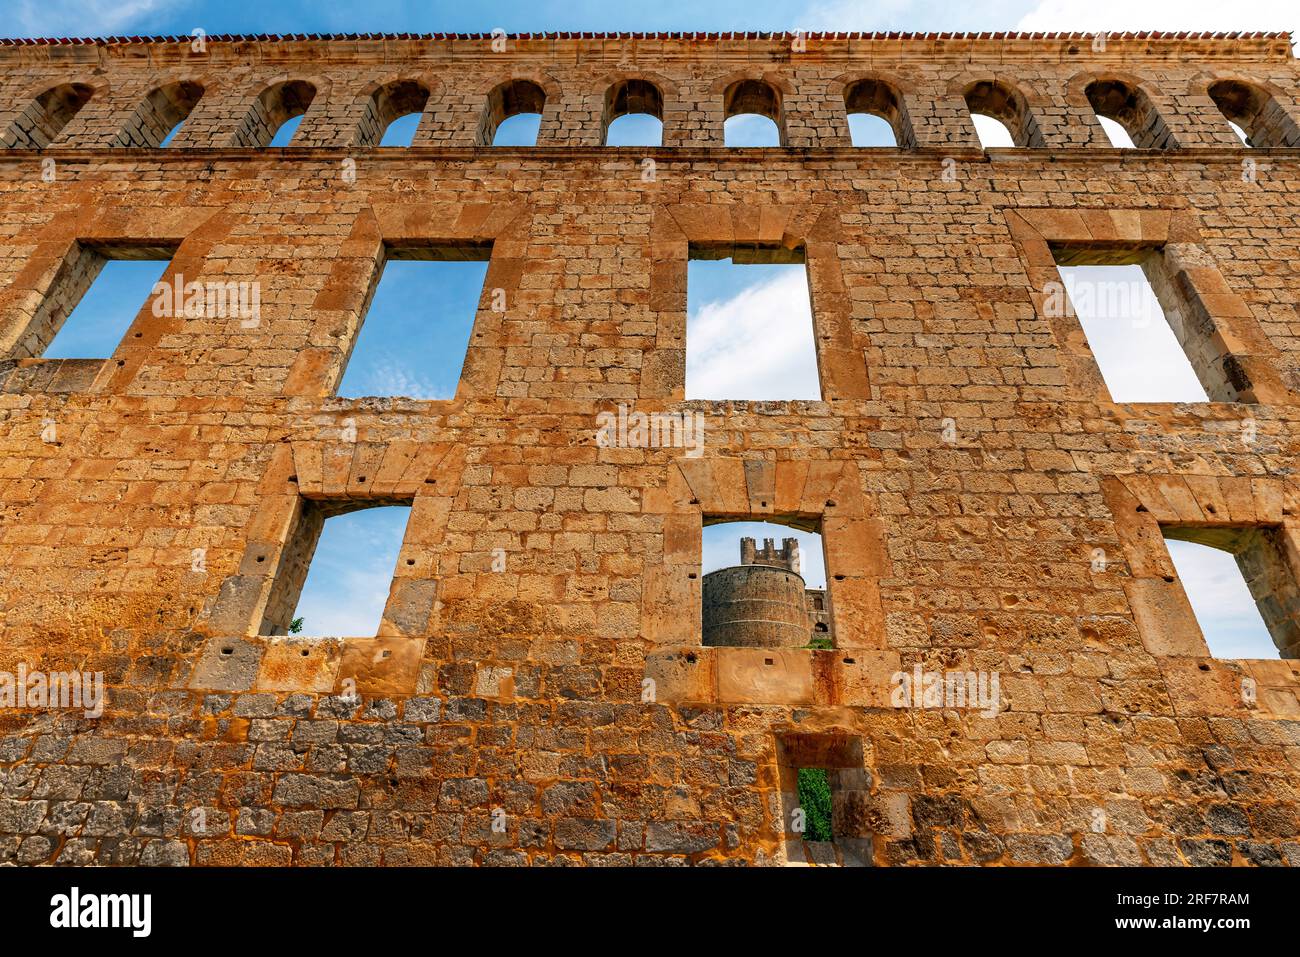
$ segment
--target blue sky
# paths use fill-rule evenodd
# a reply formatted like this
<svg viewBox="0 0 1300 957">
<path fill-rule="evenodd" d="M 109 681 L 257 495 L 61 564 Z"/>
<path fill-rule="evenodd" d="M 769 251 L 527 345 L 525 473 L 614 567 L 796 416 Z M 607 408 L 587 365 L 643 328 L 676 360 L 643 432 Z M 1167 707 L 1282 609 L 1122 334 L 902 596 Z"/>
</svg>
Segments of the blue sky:
<svg viewBox="0 0 1300 957">
<path fill-rule="evenodd" d="M 1017 29 L 1040 30 L 1160 29 L 1183 30 L 1300 29 L 1300 7 L 1291 0 L 1257 0 L 1249 5 L 1224 3 L 1219 0 L 1087 0 L 987 0 L 979 5 L 903 0 L 806 0 L 797 3 L 780 0 L 663 0 L 650 4 L 617 4 L 602 0 L 486 0 L 473 4 L 443 0 L 368 0 L 363 4 L 314 0 L 280 0 L 274 4 L 241 0 L 8 0 L 0 34 L 8 36 L 76 36 L 126 34 L 186 34 L 198 27 L 209 33 L 403 32 L 488 32 L 497 26 L 510 32 L 575 31 L 779 30 L 783 29 L 976 31 Z"/>
<path fill-rule="evenodd" d="M 824 588 L 826 576 L 822 540 L 820 534 L 805 532 L 769 522 L 732 522 L 704 527 L 703 533 L 702 554 L 702 573 L 706 574 L 719 569 L 740 564 L 740 539 L 744 537 L 754 538 L 758 548 L 763 548 L 764 539 L 772 539 L 775 547 L 780 548 L 785 537 L 798 539 L 801 561 L 801 573 L 808 588 Z"/>
<path fill-rule="evenodd" d="M 140 309 L 150 301 L 152 289 L 166 268 L 167 261 L 145 260 L 141 261 L 110 261 L 105 263 L 99 275 L 63 324 L 42 355 L 46 358 L 106 358 L 113 353 Z"/>
<path fill-rule="evenodd" d="M 346 398 L 399 395 L 420 399 L 446 399 L 454 397 L 487 269 L 487 261 L 454 262 L 394 260 L 387 262 L 337 394 Z"/>
<path fill-rule="evenodd" d="M 376 634 L 394 574 L 410 508 L 401 506 L 382 506 L 331 517 L 325 522 L 294 616 L 304 618 L 301 635 L 321 637 L 368 637 Z"/>
<path fill-rule="evenodd" d="M 607 0 L 463 3 L 372 0 L 363 5 L 294 0 L 273 4 L 199 0 L 9 0 L 0 36 L 31 36 L 221 33 L 420 32 L 690 30 L 1181 30 L 1300 29 L 1300 3 L 1266 0 L 1244 7 L 1203 0 L 1156 0 L 1141 4 L 1111 0 L 992 0 L 981 5 L 851 0 L 685 2 L 670 0 L 644 5 L 610 4 Z M 720 353 L 702 376 L 696 357 L 687 374 L 691 394 L 722 398 L 817 398 L 818 393 L 803 266 L 738 266 L 722 261 L 692 263 L 688 322 L 694 342 L 708 350 L 711 330 L 745 330 L 741 349 Z M 339 392 L 344 396 L 400 394 L 439 399 L 453 394 L 483 278 L 484 264 L 390 262 Z M 313 634 L 373 634 L 391 577 L 406 516 L 386 508 L 330 519 L 299 608 Z M 1128 311 L 1080 305 L 1079 317 L 1116 400 L 1205 400 L 1164 323 L 1149 320 L 1152 301 L 1137 299 Z M 1201 547 L 1174 542 L 1170 548 L 1212 646 L 1251 656 L 1276 656 L 1230 558 Z M 112 262 L 45 355 L 52 358 L 109 356 L 161 273 L 160 263 Z M 777 528 L 746 533 L 735 525 L 706 529 L 704 570 L 736 562 L 740 534 L 801 537 L 810 585 L 825 581 L 817 538 Z M 657 121 L 630 116 L 612 126 L 609 145 L 653 145 L 660 133 Z M 770 145 L 774 134 L 770 121 L 742 116 L 728 122 L 728 145 Z M 501 124 L 499 145 L 527 145 L 536 137 L 537 118 L 523 116 Z M 856 145 L 887 145 L 889 135 L 868 119 L 854 118 L 849 124 Z M 1072 294 L 1104 277 L 1080 269 L 1064 271 Z M 979 118 L 975 120 L 987 146 L 1009 144 L 1005 131 Z M 390 127 L 384 145 L 409 141 L 416 117 Z M 272 145 L 287 145 L 297 124 L 292 121 L 279 131 Z M 1141 287 L 1141 271 L 1131 266 L 1120 280 Z M 1106 128 L 1121 146 L 1122 133 Z"/>
<path fill-rule="evenodd" d="M 1166 542 L 1169 552 L 1212 655 L 1223 658 L 1278 658 L 1278 653 L 1233 556 L 1226 552 L 1196 543 L 1175 540 Z"/>
</svg>

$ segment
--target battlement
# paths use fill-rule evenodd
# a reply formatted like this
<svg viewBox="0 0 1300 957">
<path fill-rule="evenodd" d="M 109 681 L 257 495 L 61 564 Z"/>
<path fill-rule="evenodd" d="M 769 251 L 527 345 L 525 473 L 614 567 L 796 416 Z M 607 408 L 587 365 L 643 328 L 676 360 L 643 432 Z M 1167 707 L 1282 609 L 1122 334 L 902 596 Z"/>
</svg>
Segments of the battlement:
<svg viewBox="0 0 1300 957">
<path fill-rule="evenodd" d="M 770 538 L 763 539 L 763 548 L 757 550 L 755 539 L 750 537 L 742 537 L 740 541 L 741 565 L 761 564 L 785 568 L 801 575 L 801 563 L 798 540 L 794 538 L 783 538 L 781 548 L 774 547 L 774 540 Z"/>
</svg>

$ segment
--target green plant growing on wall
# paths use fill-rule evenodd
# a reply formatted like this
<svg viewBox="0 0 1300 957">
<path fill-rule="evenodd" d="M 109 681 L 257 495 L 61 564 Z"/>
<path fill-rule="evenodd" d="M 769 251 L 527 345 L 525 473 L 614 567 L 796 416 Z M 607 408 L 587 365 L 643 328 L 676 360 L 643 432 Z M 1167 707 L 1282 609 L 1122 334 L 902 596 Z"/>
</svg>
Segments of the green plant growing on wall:
<svg viewBox="0 0 1300 957">
<path fill-rule="evenodd" d="M 797 773 L 798 794 L 799 804 L 803 810 L 805 827 L 803 838 L 808 841 L 832 841 L 832 813 L 831 790 L 825 768 L 800 768 Z"/>
<path fill-rule="evenodd" d="M 304 621 L 303 617 L 297 617 L 292 620 L 287 631 L 291 634 L 297 634 L 301 633 L 304 625 Z"/>
</svg>

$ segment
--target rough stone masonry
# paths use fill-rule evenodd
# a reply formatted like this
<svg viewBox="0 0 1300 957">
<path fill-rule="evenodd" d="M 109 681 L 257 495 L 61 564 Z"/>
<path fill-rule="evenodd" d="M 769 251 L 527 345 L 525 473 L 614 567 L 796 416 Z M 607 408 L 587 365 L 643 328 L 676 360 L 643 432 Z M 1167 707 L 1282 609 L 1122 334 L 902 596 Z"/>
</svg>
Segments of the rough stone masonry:
<svg viewBox="0 0 1300 957">
<path fill-rule="evenodd" d="M 1286 35 L 547 34 L 132 38 L 0 41 L 0 672 L 103 674 L 103 715 L 23 699 L 0 711 L 0 861 L 28 864 L 780 864 L 808 858 L 792 818 L 798 768 L 825 768 L 834 791 L 835 859 L 887 864 L 1300 864 L 1297 417 L 1300 362 L 1300 75 Z M 822 401 L 684 402 L 687 260 L 727 255 L 807 264 Z M 487 280 L 454 400 L 333 397 L 386 258 L 487 258 Z M 774 520 L 824 536 L 833 649 L 701 646 L 700 529 L 718 519 Z M 1053 305 L 1059 263 L 1141 263 L 1212 401 L 1196 404 L 1114 404 L 1075 316 Z M 398 502 L 414 506 L 378 634 L 305 639 L 283 633 L 322 520 L 346 509 Z M 147 302 L 108 359 L 43 360 L 44 348 L 107 259 L 159 256 L 187 282 L 258 285 L 260 317 L 157 315 Z M 1163 544 L 1167 536 L 1211 543 L 1237 553 L 1279 649 L 1270 661 L 1212 658 Z M 597 416 L 622 404 L 643 412 L 702 412 L 708 441 L 699 458 L 672 447 L 598 447 Z M 997 708 L 894 706 L 898 674 L 999 675 Z M 767 113 L 781 128 L 781 148 L 725 149 L 722 123 L 736 112 Z M 603 147 L 609 121 L 640 110 L 663 118 L 662 148 Z M 846 114 L 872 112 L 892 124 L 898 148 L 852 148 Z M 517 112 L 542 113 L 537 147 L 488 148 L 498 123 Z M 1004 120 L 1017 147 L 981 150 L 971 112 Z M 422 113 L 410 148 L 376 146 L 390 121 Z M 1097 116 L 1124 124 L 1138 150 L 1112 149 Z M 267 148 L 275 129 L 295 115 L 303 120 L 289 148 Z"/>
</svg>

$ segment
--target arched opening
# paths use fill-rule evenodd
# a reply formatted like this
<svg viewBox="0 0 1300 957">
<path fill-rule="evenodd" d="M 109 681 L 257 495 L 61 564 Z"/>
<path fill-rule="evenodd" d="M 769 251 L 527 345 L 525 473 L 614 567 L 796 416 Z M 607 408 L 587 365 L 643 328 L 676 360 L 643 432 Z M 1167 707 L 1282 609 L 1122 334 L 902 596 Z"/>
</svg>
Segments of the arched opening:
<svg viewBox="0 0 1300 957">
<path fill-rule="evenodd" d="M 728 147 L 773 147 L 786 145 L 780 96 L 777 90 L 769 84 L 759 80 L 741 80 L 729 86 L 724 95 L 724 144 Z"/>
<path fill-rule="evenodd" d="M 863 148 L 886 148 L 897 147 L 898 143 L 892 126 L 883 118 L 875 114 L 858 112 L 848 114 L 848 122 L 852 146 Z"/>
<path fill-rule="evenodd" d="M 964 98 L 984 148 L 1011 146 L 1023 148 L 1041 148 L 1046 144 L 1022 94 L 1002 81 L 988 80 L 974 83 L 965 91 Z M 1005 130 L 1005 140 L 998 126 Z"/>
<path fill-rule="evenodd" d="M 431 92 L 424 84 L 414 80 L 397 80 L 379 87 L 370 97 L 358 133 L 357 142 L 359 146 L 386 146 L 403 147 L 411 145 Z"/>
<path fill-rule="evenodd" d="M 911 128 L 900 97 L 896 90 L 887 83 L 874 79 L 864 79 L 849 85 L 845 91 L 845 105 L 852 144 L 857 147 L 911 147 L 915 145 Z"/>
<path fill-rule="evenodd" d="M 1300 147 L 1300 130 L 1295 121 L 1275 100 L 1268 92 L 1257 86 L 1236 80 L 1221 80 L 1209 85 L 1208 93 L 1218 108 L 1237 131 L 1246 146 L 1254 148 Z"/>
<path fill-rule="evenodd" d="M 119 133 L 114 145 L 126 147 L 158 147 L 168 145 L 174 138 L 203 95 L 204 89 L 200 84 L 190 81 L 179 81 L 160 86 L 149 93 L 124 128 Z"/>
<path fill-rule="evenodd" d="M 1103 130 L 1111 146 L 1117 149 L 1135 149 L 1136 145 L 1123 125 L 1118 122 L 1107 117 L 1098 115 L 1097 119 Z"/>
<path fill-rule="evenodd" d="M 535 146 L 547 94 L 537 83 L 527 80 L 511 80 L 497 86 L 489 93 L 483 116 L 478 129 L 477 142 L 479 146 Z"/>
<path fill-rule="evenodd" d="M 603 132 L 602 141 L 606 146 L 646 146 L 653 147 L 662 145 L 663 95 L 656 85 L 642 79 L 628 79 L 615 84 L 606 92 L 602 121 Z"/>
<path fill-rule="evenodd" d="M 1113 146 L 1117 148 L 1170 149 L 1177 145 L 1171 132 L 1145 92 L 1133 85 L 1119 79 L 1095 79 L 1085 87 L 1085 94 Z"/>
<path fill-rule="evenodd" d="M 293 80 L 274 84 L 263 91 L 258 97 L 232 140 L 234 146 L 258 148 L 269 146 L 286 146 L 291 142 L 299 124 L 315 97 L 316 87 L 305 81 Z"/>
<path fill-rule="evenodd" d="M 78 83 L 58 85 L 43 92 L 13 121 L 0 144 L 3 148 L 24 149 L 43 149 L 52 143 L 71 120 L 90 99 L 94 91 L 90 85 Z"/>
</svg>

